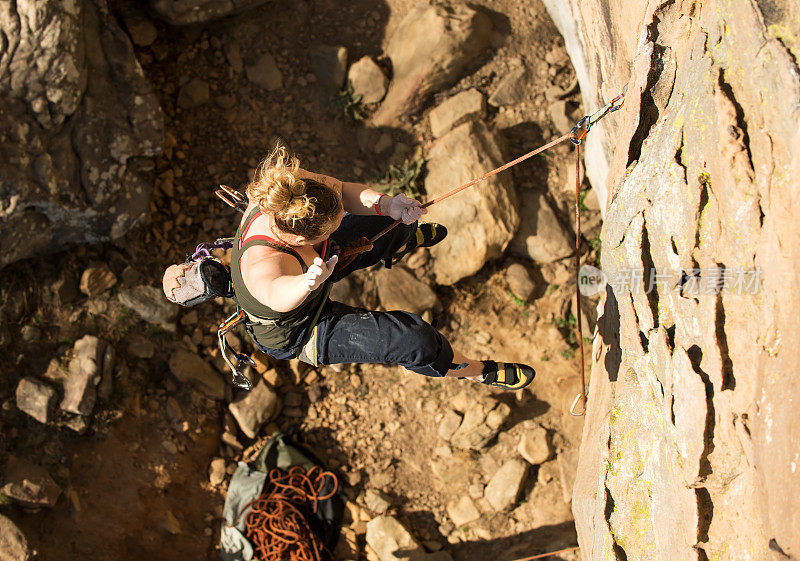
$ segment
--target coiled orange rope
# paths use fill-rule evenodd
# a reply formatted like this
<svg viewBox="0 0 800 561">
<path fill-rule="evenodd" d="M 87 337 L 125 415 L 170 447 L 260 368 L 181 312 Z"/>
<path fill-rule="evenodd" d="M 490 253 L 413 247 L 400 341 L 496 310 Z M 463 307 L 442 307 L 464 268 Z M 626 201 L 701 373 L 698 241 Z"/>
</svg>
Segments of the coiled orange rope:
<svg viewBox="0 0 800 561">
<path fill-rule="evenodd" d="M 248 507 L 252 508 L 245 520 L 245 536 L 253 543 L 255 557 L 261 561 L 323 561 L 327 550 L 310 525 L 309 520 L 317 511 L 320 502 L 330 498 L 337 492 L 339 483 L 335 475 L 316 466 L 306 472 L 301 466 L 294 466 L 287 472 L 277 468 L 270 471 L 262 494 L 243 508 L 243 513 Z M 328 481 L 333 481 L 333 489 L 325 495 L 320 494 Z"/>
</svg>

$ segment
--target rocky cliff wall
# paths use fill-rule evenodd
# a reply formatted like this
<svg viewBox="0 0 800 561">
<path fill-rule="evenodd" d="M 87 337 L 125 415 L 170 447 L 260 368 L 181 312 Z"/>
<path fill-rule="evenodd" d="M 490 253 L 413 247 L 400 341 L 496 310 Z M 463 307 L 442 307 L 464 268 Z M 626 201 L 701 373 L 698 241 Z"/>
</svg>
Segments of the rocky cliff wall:
<svg viewBox="0 0 800 561">
<path fill-rule="evenodd" d="M 758 560 L 800 557 L 800 411 L 800 382 L 793 353 L 800 341 L 798 283 L 800 279 L 800 244 L 795 211 L 799 202 L 800 80 L 798 73 L 800 9 L 792 0 L 726 1 L 544 0 L 565 37 L 588 107 L 594 109 L 629 83 L 626 107 L 591 132 L 587 156 L 588 175 L 605 199 L 605 221 L 602 234 L 602 266 L 607 278 L 594 345 L 589 400 L 573 503 L 583 560 Z"/>
<path fill-rule="evenodd" d="M 129 40 L 109 14 L 104 0 L 56 0 L 45 2 L 24 0 L 0 3 L 0 235 L 4 250 L 0 255 L 0 268 L 19 259 L 62 249 L 68 245 L 118 238 L 144 218 L 152 188 L 147 176 L 153 165 L 151 157 L 161 152 L 163 141 L 163 118 L 158 102 L 136 59 Z"/>
</svg>

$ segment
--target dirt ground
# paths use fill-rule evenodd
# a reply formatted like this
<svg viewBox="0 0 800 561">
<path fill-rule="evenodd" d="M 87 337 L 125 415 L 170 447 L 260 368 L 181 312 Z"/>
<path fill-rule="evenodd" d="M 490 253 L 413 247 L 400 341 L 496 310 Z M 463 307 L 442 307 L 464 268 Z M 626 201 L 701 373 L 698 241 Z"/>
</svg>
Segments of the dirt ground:
<svg viewBox="0 0 800 561">
<path fill-rule="evenodd" d="M 353 181 L 368 181 L 385 162 L 358 149 L 358 127 L 328 117 L 308 81 L 307 49 L 319 44 L 346 45 L 351 63 L 366 54 L 380 59 L 388 35 L 414 2 L 410 0 L 366 1 L 314 0 L 264 8 L 200 28 L 172 29 L 158 23 L 159 37 L 152 46 L 136 50 L 143 67 L 158 92 L 166 115 L 167 151 L 156 163 L 156 190 L 147 224 L 126 237 L 124 245 L 93 246 L 13 267 L 1 289 L 8 322 L 3 328 L 0 389 L 3 403 L 13 402 L 13 389 L 21 375 L 42 373 L 51 359 L 64 356 L 75 339 L 92 332 L 111 342 L 130 376 L 118 382 L 111 399 L 99 405 L 89 428 L 82 436 L 63 426 L 44 426 L 3 406 L 1 454 L 30 458 L 46 467 L 65 492 L 55 509 L 31 513 L 6 505 L 2 509 L 18 523 L 43 560 L 215 559 L 225 485 L 212 489 L 207 475 L 210 458 L 228 452 L 218 439 L 229 418 L 221 404 L 197 396 L 176 382 L 165 363 L 172 349 L 185 345 L 207 355 L 216 347 L 214 333 L 225 312 L 214 304 L 182 313 L 177 336 L 149 327 L 119 307 L 111 293 L 57 307 L 50 287 L 66 274 L 76 275 L 91 263 L 106 261 L 125 283 L 158 285 L 165 265 L 182 260 L 197 242 L 232 234 L 238 216 L 214 200 L 211 187 L 220 183 L 241 187 L 277 137 L 285 138 L 306 168 Z M 539 373 L 531 388 L 516 395 L 461 381 L 427 379 L 394 367 L 368 365 L 319 369 L 313 383 L 321 395 L 311 402 L 307 377 L 301 381 L 287 363 L 276 364 L 282 375 L 277 389 L 283 396 L 299 394 L 300 417 L 279 417 L 279 427 L 298 426 L 300 438 L 347 481 L 347 495 L 358 504 L 367 488 L 382 489 L 392 498 L 392 509 L 418 539 L 440 543 L 457 559 L 513 559 L 577 544 L 567 498 L 583 421 L 567 412 L 579 386 L 578 363 L 561 327 L 570 294 L 566 264 L 538 269 L 536 298 L 528 304 L 510 297 L 502 271 L 518 258 L 504 257 L 453 287 L 436 287 L 442 305 L 433 318 L 452 343 L 475 357 L 530 363 Z M 429 147 L 426 113 L 439 100 L 472 86 L 489 93 L 515 57 L 523 59 L 531 75 L 531 97 L 511 111 L 490 109 L 489 120 L 504 133 L 508 158 L 524 153 L 555 136 L 543 92 L 549 84 L 567 85 L 575 78 L 570 67 L 554 73 L 546 57 L 566 57 L 561 39 L 540 2 L 476 1 L 490 13 L 497 33 L 494 43 L 451 89 L 436 95 L 410 123 L 411 141 Z M 524 499 L 511 513 L 484 513 L 478 522 L 457 530 L 448 521 L 445 505 L 482 483 L 515 451 L 517 441 L 533 420 L 548 429 L 556 455 L 529 475 Z M 512 405 L 513 416 L 484 454 L 452 452 L 436 433 L 444 411 L 489 394 Z M 284 89 L 269 94 L 227 64 L 224 49 L 234 38 L 246 54 L 268 46 L 284 76 Z M 512 171 L 520 192 L 564 183 L 572 152 L 563 145 Z M 179 87 L 194 76 L 209 82 L 212 99 L 205 110 L 183 111 L 175 104 Z M 373 270 L 354 279 L 362 305 L 378 305 Z M 36 343 L 21 340 L 19 328 L 34 324 L 43 334 Z M 134 348 L 144 338 L 156 348 L 153 358 L 138 358 Z M 443 466 L 447 477 L 432 477 L 431 459 Z M 112 2 L 112 9 L 137 8 L 134 3 Z M 363 547 L 363 528 L 355 527 Z"/>
</svg>

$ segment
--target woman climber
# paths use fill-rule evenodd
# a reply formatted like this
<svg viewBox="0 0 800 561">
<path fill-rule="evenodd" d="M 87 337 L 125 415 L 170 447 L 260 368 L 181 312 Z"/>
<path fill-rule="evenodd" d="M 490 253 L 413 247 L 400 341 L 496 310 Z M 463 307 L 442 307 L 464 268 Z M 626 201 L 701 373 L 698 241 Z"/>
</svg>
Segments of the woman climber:
<svg viewBox="0 0 800 561">
<path fill-rule="evenodd" d="M 238 303 L 247 315 L 246 329 L 260 350 L 277 359 L 298 358 L 313 365 L 347 363 L 395 363 L 417 373 L 433 377 L 455 376 L 510 390 L 522 389 L 534 379 L 534 369 L 521 364 L 474 360 L 455 350 L 441 334 L 418 315 L 403 311 L 378 312 L 350 306 L 328 299 L 331 285 L 354 271 L 385 261 L 387 266 L 420 247 L 429 247 L 443 240 L 447 233 L 443 225 L 416 223 L 426 211 L 416 200 L 400 195 L 393 197 L 356 183 L 349 183 L 300 169 L 296 158 L 287 156 L 286 149 L 279 145 L 260 167 L 246 191 L 249 203 L 232 244 L 231 279 Z M 397 220 L 402 222 L 349 262 L 338 263 L 340 250 L 364 237 L 372 237 Z M 181 284 L 182 266 L 172 266 L 164 276 L 164 290 L 168 297 Z"/>
</svg>

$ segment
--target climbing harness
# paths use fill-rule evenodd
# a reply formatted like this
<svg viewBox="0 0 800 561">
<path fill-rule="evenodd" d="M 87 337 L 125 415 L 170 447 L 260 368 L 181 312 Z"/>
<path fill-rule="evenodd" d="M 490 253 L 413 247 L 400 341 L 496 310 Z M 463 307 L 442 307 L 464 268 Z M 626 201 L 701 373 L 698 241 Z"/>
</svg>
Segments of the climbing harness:
<svg viewBox="0 0 800 561">
<path fill-rule="evenodd" d="M 246 505 L 239 514 L 237 521 L 246 509 L 251 508 L 245 519 L 245 536 L 253 543 L 255 558 L 264 561 L 322 561 L 326 558 L 324 545 L 309 521 L 318 510 L 321 502 L 335 496 L 339 486 L 338 478 L 331 472 L 324 471 L 318 466 L 313 466 L 307 471 L 301 466 L 295 466 L 286 471 L 276 468 L 269 472 L 261 495 Z"/>
<path fill-rule="evenodd" d="M 580 191 L 580 146 L 593 126 L 605 116 L 620 109 L 623 105 L 627 89 L 627 83 L 621 93 L 593 114 L 584 116 L 569 132 L 531 151 L 422 205 L 421 209 L 429 207 L 524 161 L 568 139 L 575 145 L 576 164 L 575 210 L 576 230 L 576 277 L 580 266 L 581 248 Z M 225 333 L 247 320 L 248 316 L 237 304 L 237 311 L 220 324 L 218 332 L 219 345 L 224 359 L 233 372 L 232 384 L 244 389 L 250 389 L 251 384 L 241 370 L 241 364 L 255 366 L 249 357 L 233 350 L 224 338 Z M 577 316 L 576 327 L 580 351 L 581 390 L 575 398 L 570 408 L 570 414 L 577 416 L 585 415 L 588 398 L 586 386 L 579 283 L 576 282 L 576 306 Z M 400 224 L 401 220 L 397 220 L 370 238 L 365 238 L 341 250 L 339 254 L 339 265 L 347 264 L 359 254 L 370 250 L 374 242 Z M 248 205 L 246 197 L 239 192 L 225 185 L 220 185 L 214 194 L 229 206 L 244 214 Z M 229 357 L 228 352 L 236 356 L 237 364 L 233 364 Z M 576 405 L 582 403 L 581 411 L 576 411 Z"/>
</svg>

